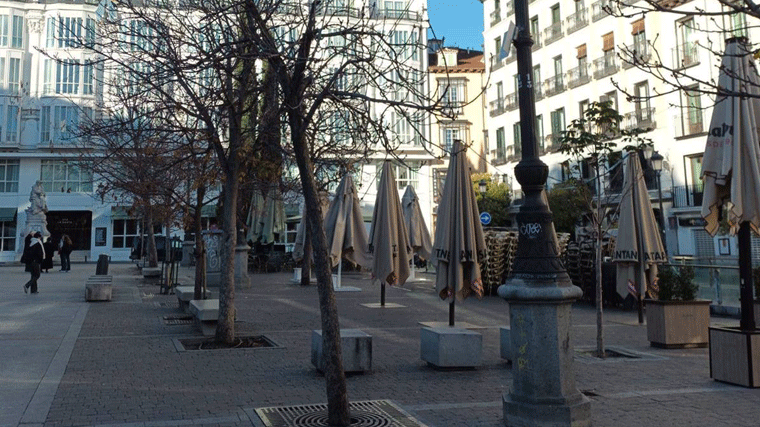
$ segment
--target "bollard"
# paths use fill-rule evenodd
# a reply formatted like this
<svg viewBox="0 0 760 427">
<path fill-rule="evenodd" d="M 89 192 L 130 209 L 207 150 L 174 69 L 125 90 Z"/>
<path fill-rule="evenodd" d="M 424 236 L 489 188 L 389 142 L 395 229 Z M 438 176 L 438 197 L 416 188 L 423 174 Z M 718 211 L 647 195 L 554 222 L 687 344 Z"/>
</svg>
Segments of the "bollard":
<svg viewBox="0 0 760 427">
<path fill-rule="evenodd" d="M 108 275 L 109 263 L 109 256 L 105 254 L 100 254 L 97 262 L 96 269 L 96 275 Z"/>
</svg>

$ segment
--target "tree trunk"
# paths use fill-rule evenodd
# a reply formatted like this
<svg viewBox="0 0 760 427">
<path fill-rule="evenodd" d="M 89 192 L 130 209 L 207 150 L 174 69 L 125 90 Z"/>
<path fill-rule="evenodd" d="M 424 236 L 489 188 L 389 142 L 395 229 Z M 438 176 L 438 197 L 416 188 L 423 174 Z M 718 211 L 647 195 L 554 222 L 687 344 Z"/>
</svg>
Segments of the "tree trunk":
<svg viewBox="0 0 760 427">
<path fill-rule="evenodd" d="M 221 261 L 221 279 L 219 295 L 219 314 L 215 337 L 217 341 L 230 345 L 234 343 L 235 337 L 234 321 L 235 317 L 235 307 L 234 303 L 235 291 L 235 249 L 237 242 L 237 200 L 239 185 L 239 140 L 231 139 L 225 173 L 223 217 L 223 240 L 222 251 L 220 255 Z"/>
<path fill-rule="evenodd" d="M 205 299 L 206 295 L 205 288 L 206 264 L 205 245 L 202 234 L 202 212 L 203 200 L 205 197 L 205 186 L 201 186 L 197 191 L 196 196 L 196 208 L 194 214 L 195 249 L 193 253 L 196 262 L 194 288 L 194 299 L 198 300 Z"/>
<path fill-rule="evenodd" d="M 302 264 L 301 286 L 310 286 L 311 269 L 312 259 L 312 252 L 311 237 L 310 232 L 311 228 L 308 221 L 304 225 L 305 228 L 304 235 L 303 257 Z"/>
<path fill-rule="evenodd" d="M 343 368 L 342 353 L 340 343 L 340 331 L 336 300 L 332 286 L 332 277 L 327 249 L 327 243 L 322 220 L 322 210 L 312 165 L 304 135 L 301 116 L 291 112 L 290 120 L 291 134 L 297 163 L 301 179 L 306 208 L 306 213 L 311 241 L 318 287 L 325 365 L 325 375 L 328 406 L 328 424 L 332 426 L 350 426 L 350 418 L 346 385 L 346 378 Z"/>
<path fill-rule="evenodd" d="M 597 210 L 595 223 L 596 233 L 596 261 L 595 265 L 596 285 L 596 300 L 597 340 L 597 356 L 601 358 L 606 358 L 606 351 L 604 343 L 603 324 L 603 293 L 602 268 L 602 218 L 603 212 L 601 202 L 601 189 L 599 171 L 597 168 Z"/>
<path fill-rule="evenodd" d="M 150 204 L 150 200 L 145 203 L 146 213 L 146 226 L 148 238 L 147 245 L 147 257 L 148 267 L 153 268 L 158 267 L 158 260 L 157 253 L 154 230 L 153 225 L 154 219 L 152 207 Z"/>
</svg>

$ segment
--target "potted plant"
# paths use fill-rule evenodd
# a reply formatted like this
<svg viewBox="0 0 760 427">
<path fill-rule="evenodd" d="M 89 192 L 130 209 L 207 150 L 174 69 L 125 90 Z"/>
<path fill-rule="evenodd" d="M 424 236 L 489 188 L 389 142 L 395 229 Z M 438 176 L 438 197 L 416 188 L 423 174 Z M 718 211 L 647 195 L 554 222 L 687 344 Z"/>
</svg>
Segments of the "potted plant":
<svg viewBox="0 0 760 427">
<path fill-rule="evenodd" d="M 659 272 L 657 281 L 658 295 L 657 299 L 646 299 L 647 337 L 653 347 L 672 348 L 707 347 L 710 316 L 709 307 L 711 300 L 697 300 L 696 296 L 698 288 L 694 281 L 694 268 L 689 266 L 663 266 Z"/>
</svg>

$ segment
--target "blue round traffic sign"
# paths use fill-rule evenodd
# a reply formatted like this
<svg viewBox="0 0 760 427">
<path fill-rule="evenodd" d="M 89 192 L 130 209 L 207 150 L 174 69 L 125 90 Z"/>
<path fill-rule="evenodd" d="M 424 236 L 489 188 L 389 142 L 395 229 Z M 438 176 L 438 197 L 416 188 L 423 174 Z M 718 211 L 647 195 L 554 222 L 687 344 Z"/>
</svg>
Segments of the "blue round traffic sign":
<svg viewBox="0 0 760 427">
<path fill-rule="evenodd" d="M 492 219 L 490 214 L 487 212 L 482 212 L 480 215 L 480 220 L 483 225 L 487 225 L 490 224 L 491 220 Z"/>
</svg>

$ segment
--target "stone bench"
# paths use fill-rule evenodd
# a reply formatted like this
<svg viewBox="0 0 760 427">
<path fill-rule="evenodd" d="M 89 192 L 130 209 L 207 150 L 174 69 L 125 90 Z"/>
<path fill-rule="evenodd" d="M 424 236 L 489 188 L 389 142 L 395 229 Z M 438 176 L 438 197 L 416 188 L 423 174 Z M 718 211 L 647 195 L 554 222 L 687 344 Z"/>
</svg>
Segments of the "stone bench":
<svg viewBox="0 0 760 427">
<path fill-rule="evenodd" d="M 110 301 L 112 298 L 112 286 L 113 278 L 109 275 L 93 275 L 88 278 L 85 284 L 85 301 Z"/>
<path fill-rule="evenodd" d="M 157 278 L 161 277 L 161 268 L 159 267 L 143 267 L 142 270 L 142 274 L 144 278 Z"/>
<path fill-rule="evenodd" d="M 480 365 L 482 356 L 482 334 L 466 329 L 451 327 L 426 327 L 421 329 L 421 359 L 434 367 L 445 368 L 474 368 Z"/>
<path fill-rule="evenodd" d="M 191 300 L 189 303 L 189 311 L 195 317 L 196 322 L 204 336 L 210 336 L 215 334 L 216 325 L 219 315 L 219 299 L 207 299 L 205 300 Z"/>
<path fill-rule="evenodd" d="M 190 302 L 194 299 L 194 286 L 175 286 L 175 293 L 177 297 L 180 310 L 184 311 L 186 313 L 191 314 L 189 306 Z M 218 291 L 207 290 L 206 293 L 207 299 L 218 299 Z"/>
<path fill-rule="evenodd" d="M 341 345 L 344 371 L 353 373 L 371 371 L 372 363 L 372 336 L 358 329 L 340 329 L 341 341 Z M 324 373 L 326 363 L 324 358 L 322 330 L 313 330 L 312 334 L 311 357 L 312 363 L 320 373 Z"/>
<path fill-rule="evenodd" d="M 513 354 L 511 346 L 511 327 L 500 327 L 500 354 L 501 358 L 509 361 L 513 361 Z"/>
</svg>

